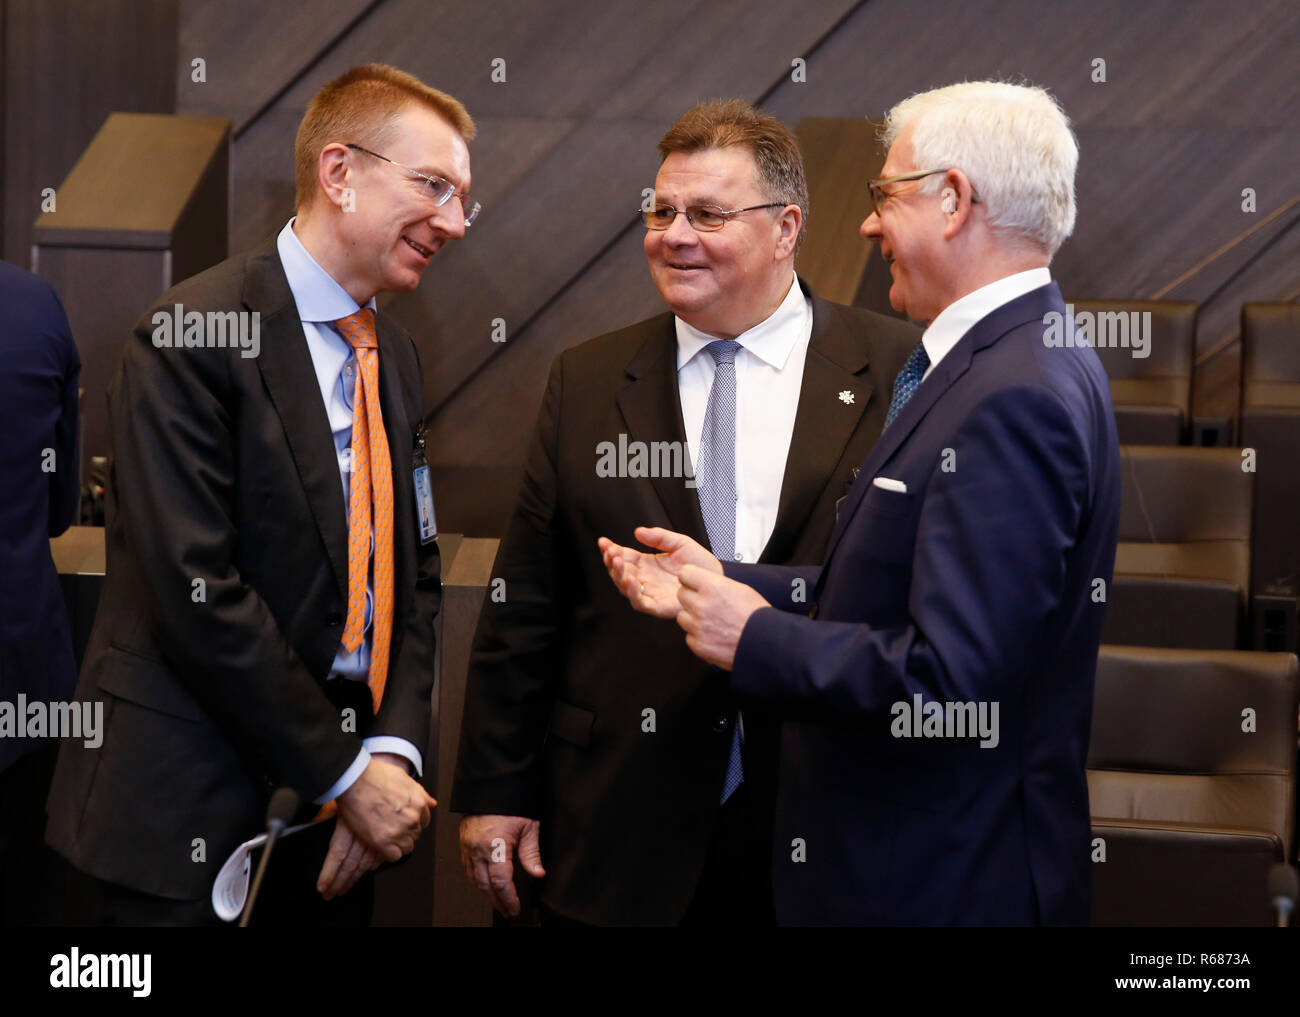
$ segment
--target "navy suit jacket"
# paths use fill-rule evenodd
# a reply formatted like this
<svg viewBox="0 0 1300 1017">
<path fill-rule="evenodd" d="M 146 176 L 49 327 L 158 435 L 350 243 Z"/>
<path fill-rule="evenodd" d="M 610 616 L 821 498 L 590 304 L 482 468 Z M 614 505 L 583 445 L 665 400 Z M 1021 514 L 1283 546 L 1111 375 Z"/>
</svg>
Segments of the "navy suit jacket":
<svg viewBox="0 0 1300 1017">
<path fill-rule="evenodd" d="M 1114 561 L 1120 494 L 1118 449 L 1107 378 L 1093 349 L 1046 347 L 1044 316 L 1053 310 L 1069 319 L 1054 282 L 1001 306 L 970 329 L 927 378 L 872 450 L 842 505 L 823 567 L 808 570 L 728 565 L 727 573 L 756 587 L 774 606 L 754 613 L 741 635 L 731 680 L 736 694 L 770 704 L 785 718 L 774 852 L 774 892 L 779 921 L 788 924 L 1087 924 L 1089 909 L 1090 824 L 1085 769 L 1099 633 Z M 964 704 L 982 704 L 989 730 L 997 706 L 996 739 L 958 736 L 957 720 L 973 719 Z M 931 719 L 929 738 L 920 721 L 941 707 L 951 727 Z M 877 476 L 901 481 L 906 493 L 876 485 Z"/>
<path fill-rule="evenodd" d="M 14 702 L 19 693 L 41 702 L 70 700 L 76 683 L 76 671 L 65 606 L 48 539 L 63 532 L 75 519 L 79 491 L 76 449 L 79 359 L 60 300 L 47 282 L 7 263 L 0 262 L 0 434 L 0 477 L 4 477 L 4 493 L 0 500 L 0 701 Z M 0 772 L 37 743 L 0 737 Z"/>
</svg>

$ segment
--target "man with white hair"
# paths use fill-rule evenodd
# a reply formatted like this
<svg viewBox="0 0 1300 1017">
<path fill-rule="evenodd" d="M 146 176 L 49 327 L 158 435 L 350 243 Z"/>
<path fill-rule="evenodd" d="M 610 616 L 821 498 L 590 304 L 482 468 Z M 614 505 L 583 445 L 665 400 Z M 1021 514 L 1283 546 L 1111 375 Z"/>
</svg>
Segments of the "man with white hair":
<svg viewBox="0 0 1300 1017">
<path fill-rule="evenodd" d="M 772 706 L 785 718 L 774 862 L 777 917 L 787 924 L 1085 924 L 1088 920 L 1090 830 L 1085 765 L 1099 632 L 1114 560 L 1119 502 L 1118 449 L 1106 377 L 1091 348 L 1045 344 L 1046 321 L 1070 320 L 1047 265 L 1073 226 L 1077 146 L 1064 113 L 1046 91 L 1024 86 L 978 81 L 916 95 L 890 110 L 885 131 L 889 152 L 881 178 L 869 184 L 875 208 L 860 229 L 892 266 L 891 303 L 928 327 L 896 381 L 886 427 L 842 505 L 823 566 L 798 569 L 720 563 L 688 538 L 663 530 L 637 529 L 636 538 L 664 553 L 648 555 L 601 540 L 610 575 L 638 609 L 678 621 L 694 654 L 728 671 L 735 695 Z"/>
</svg>

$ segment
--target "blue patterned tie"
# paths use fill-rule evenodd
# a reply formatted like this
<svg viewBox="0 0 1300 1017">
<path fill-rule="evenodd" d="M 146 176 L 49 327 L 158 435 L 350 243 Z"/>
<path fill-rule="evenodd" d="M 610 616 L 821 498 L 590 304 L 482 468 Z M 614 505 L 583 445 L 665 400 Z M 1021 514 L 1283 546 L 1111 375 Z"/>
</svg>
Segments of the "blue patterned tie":
<svg viewBox="0 0 1300 1017">
<path fill-rule="evenodd" d="M 919 344 L 911 354 L 894 381 L 892 400 L 882 432 L 890 425 L 915 393 L 922 381 L 924 375 L 930 364 L 930 359 L 923 345 Z"/>
<path fill-rule="evenodd" d="M 736 430 L 736 392 L 735 357 L 740 344 L 733 340 L 716 340 L 705 347 L 715 362 L 715 373 L 708 400 L 700 446 L 700 459 L 696 472 L 697 492 L 712 551 L 721 562 L 735 560 L 735 539 L 737 494 L 735 468 Z M 739 719 L 734 726 L 730 754 L 721 799 L 724 804 L 743 780 Z"/>
</svg>

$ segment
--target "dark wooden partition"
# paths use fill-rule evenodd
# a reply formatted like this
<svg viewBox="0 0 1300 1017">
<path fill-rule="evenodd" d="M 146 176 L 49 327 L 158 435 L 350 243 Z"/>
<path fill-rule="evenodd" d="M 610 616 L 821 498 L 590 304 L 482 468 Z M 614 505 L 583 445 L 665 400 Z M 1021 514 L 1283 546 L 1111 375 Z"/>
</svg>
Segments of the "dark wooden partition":
<svg viewBox="0 0 1300 1017">
<path fill-rule="evenodd" d="M 797 271 L 822 298 L 851 305 L 860 289 L 872 249 L 855 230 L 872 210 L 865 182 L 879 175 L 886 155 L 878 140 L 879 122 L 862 119 L 807 117 L 800 120 L 796 131 L 804 157 L 811 209 L 802 248 L 797 259 Z"/>
<path fill-rule="evenodd" d="M 49 281 L 62 298 L 82 361 L 81 384 L 90 395 L 82 402 L 83 464 L 109 452 L 105 392 L 129 329 L 152 301 L 174 283 L 222 260 L 226 255 L 229 159 L 229 123 L 225 119 L 117 113 L 111 115 L 58 189 L 55 209 L 40 215 L 33 228 L 32 269 Z"/>
<path fill-rule="evenodd" d="M 437 745 L 436 796 L 439 802 L 434 833 L 433 896 L 433 924 L 441 926 L 490 926 L 493 910 L 470 883 L 459 861 L 459 816 L 448 811 L 458 748 L 470 649 L 483 600 L 488 591 L 499 542 L 495 539 L 465 539 L 461 544 L 451 568 L 445 574 L 441 626 L 438 683 L 435 696 Z"/>
<path fill-rule="evenodd" d="M 908 93 L 956 81 L 989 77 L 1035 81 L 1059 95 L 1080 137 L 1079 222 L 1053 266 L 1064 290 L 1101 299 L 1182 299 L 1200 303 L 1194 414 L 1231 417 L 1235 410 L 1238 308 L 1246 300 L 1295 300 L 1300 291 L 1293 267 L 1300 254 L 1300 200 L 1294 173 L 1300 154 L 1293 99 L 1300 12 L 1292 0 L 1257 0 L 1246 17 L 1232 0 L 1073 0 L 1047 6 L 1035 0 L 806 0 L 795 10 L 783 0 L 668 0 L 648 6 L 638 0 L 486 0 L 429 7 L 425 0 L 346 0 L 277 4 L 254 0 L 4 0 L 5 232 L 9 260 L 28 262 L 26 240 L 42 186 L 54 186 L 110 109 L 223 116 L 233 121 L 231 249 L 242 250 L 276 232 L 293 211 L 293 135 L 309 96 L 352 63 L 378 59 L 404 68 L 464 100 L 481 127 L 472 147 L 474 190 L 486 210 L 468 238 L 442 252 L 419 290 L 384 302 L 421 344 L 436 493 L 445 526 L 483 537 L 501 533 L 515 495 L 522 458 L 551 359 L 566 347 L 659 309 L 640 251 L 634 208 L 657 168 L 656 140 L 673 120 L 698 99 L 733 95 L 758 102 L 792 126 L 806 120 L 812 174 L 849 172 L 847 152 L 818 141 L 811 118 L 841 118 L 858 129 Z M 847 297 L 831 273 L 857 274 L 859 209 L 838 204 L 863 198 L 854 179 L 842 198 L 816 184 L 806 269 L 839 297 L 886 310 L 887 272 L 869 247 L 857 292 Z M 818 267 L 812 251 L 825 240 L 837 256 Z M 506 342 L 491 341 L 495 320 L 505 322 Z"/>
</svg>

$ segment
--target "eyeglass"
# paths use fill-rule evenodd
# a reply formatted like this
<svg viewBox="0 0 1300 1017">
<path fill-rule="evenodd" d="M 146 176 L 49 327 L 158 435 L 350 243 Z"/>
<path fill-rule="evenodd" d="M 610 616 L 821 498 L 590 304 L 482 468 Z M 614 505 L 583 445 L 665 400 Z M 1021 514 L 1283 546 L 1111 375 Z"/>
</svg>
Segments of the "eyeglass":
<svg viewBox="0 0 1300 1017">
<path fill-rule="evenodd" d="M 882 189 L 884 185 L 893 183 L 917 180 L 936 174 L 950 172 L 951 168 L 945 168 L 926 171 L 915 171 L 884 178 L 868 181 L 867 186 L 872 202 L 874 214 L 878 215 L 886 199 L 891 196 Z M 980 199 L 972 188 L 971 203 L 978 203 Z"/>
<path fill-rule="evenodd" d="M 699 232 L 710 232 L 720 230 L 730 220 L 741 213 L 759 209 L 772 208 L 784 208 L 787 203 L 767 203 L 734 210 L 726 210 L 710 205 L 693 205 L 681 210 L 667 204 L 659 204 L 650 209 L 641 208 L 641 217 L 645 225 L 652 230 L 662 231 L 670 228 L 678 214 L 684 214 L 692 227 Z"/>
<path fill-rule="evenodd" d="M 483 209 L 479 202 L 471 200 L 467 193 L 456 192 L 453 182 L 439 176 L 431 176 L 401 164 L 356 144 L 349 143 L 345 146 L 390 163 L 422 180 L 421 193 L 437 207 L 441 207 L 454 195 L 460 199 L 464 216 L 464 225 L 469 228 Z"/>
</svg>

